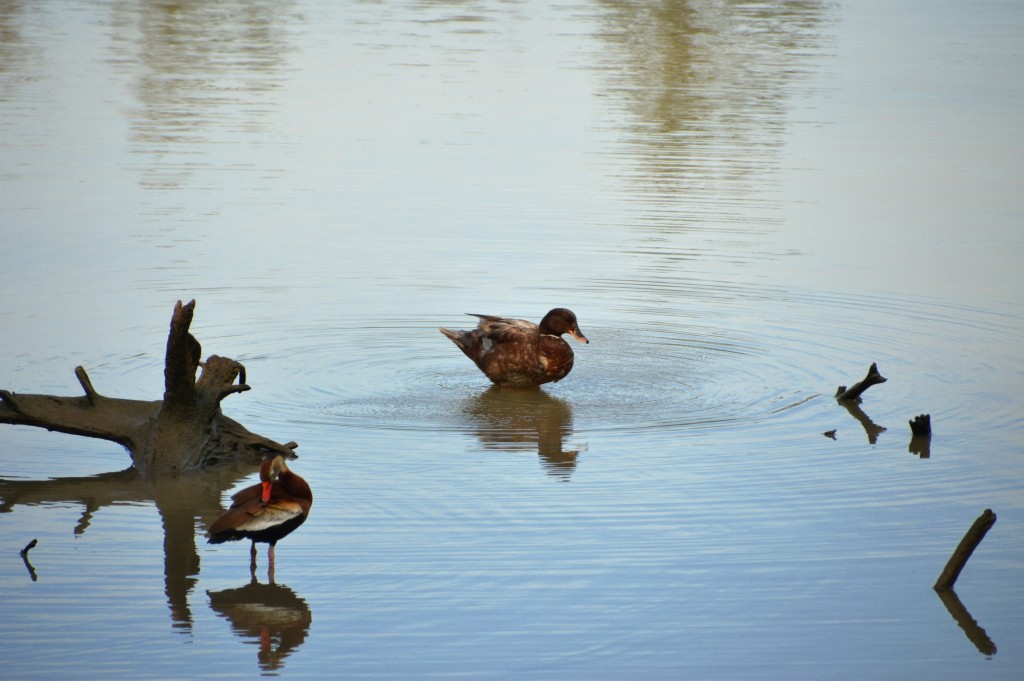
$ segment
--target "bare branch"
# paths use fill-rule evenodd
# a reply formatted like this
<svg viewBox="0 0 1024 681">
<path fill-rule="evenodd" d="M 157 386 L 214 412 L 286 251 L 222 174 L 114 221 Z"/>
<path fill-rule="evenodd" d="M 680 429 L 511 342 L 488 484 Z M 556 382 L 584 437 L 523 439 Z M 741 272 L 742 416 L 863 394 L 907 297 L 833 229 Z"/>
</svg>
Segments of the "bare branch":
<svg viewBox="0 0 1024 681">
<path fill-rule="evenodd" d="M 996 514 L 990 509 L 985 509 L 981 515 L 975 521 L 969 529 L 953 553 L 933 587 L 936 590 L 952 589 L 960 574 L 974 551 L 997 520 Z"/>
<path fill-rule="evenodd" d="M 90 379 L 82 366 L 77 366 L 74 371 L 85 393 L 90 405 L 95 406 L 97 399 L 101 397 L 93 387 Z"/>
<path fill-rule="evenodd" d="M 844 386 L 839 386 L 836 395 L 836 399 L 841 401 L 857 399 L 863 392 L 874 385 L 885 383 L 888 379 L 884 377 L 880 374 L 876 363 L 873 363 L 870 368 L 865 378 L 848 389 Z"/>
</svg>

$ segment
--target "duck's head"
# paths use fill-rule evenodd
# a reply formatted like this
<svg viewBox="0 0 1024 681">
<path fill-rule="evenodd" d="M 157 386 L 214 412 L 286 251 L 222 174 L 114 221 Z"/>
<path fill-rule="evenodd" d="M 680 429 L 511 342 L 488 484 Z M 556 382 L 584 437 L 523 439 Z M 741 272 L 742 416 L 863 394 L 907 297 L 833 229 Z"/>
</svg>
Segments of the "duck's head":
<svg viewBox="0 0 1024 681">
<path fill-rule="evenodd" d="M 286 463 L 283 457 L 279 455 L 265 457 L 261 463 L 260 472 L 260 478 L 262 486 L 261 502 L 265 504 L 269 502 L 273 485 L 277 481 L 281 474 L 289 471 Z"/>
<path fill-rule="evenodd" d="M 539 326 L 542 333 L 547 333 L 553 335 L 560 336 L 565 333 L 568 333 L 578 340 L 584 343 L 590 342 L 580 330 L 578 324 L 576 316 L 571 310 L 564 308 L 556 308 L 549 311 L 540 322 Z"/>
</svg>

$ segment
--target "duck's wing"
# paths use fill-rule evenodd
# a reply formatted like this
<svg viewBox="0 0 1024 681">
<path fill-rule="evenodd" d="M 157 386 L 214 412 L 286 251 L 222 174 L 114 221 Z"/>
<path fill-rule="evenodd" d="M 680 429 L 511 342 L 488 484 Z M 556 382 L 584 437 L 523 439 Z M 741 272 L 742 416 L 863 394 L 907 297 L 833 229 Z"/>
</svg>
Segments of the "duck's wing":
<svg viewBox="0 0 1024 681">
<path fill-rule="evenodd" d="M 526 320 L 468 313 L 479 318 L 478 329 L 494 342 L 498 343 L 511 342 L 522 342 L 528 340 L 531 336 L 536 334 L 539 328 L 537 324 Z"/>
<path fill-rule="evenodd" d="M 210 532 L 214 533 L 228 528 L 249 529 L 253 522 L 273 525 L 306 512 L 303 501 L 292 496 L 275 486 L 269 502 L 265 504 L 261 503 L 262 485 L 258 484 L 241 490 L 232 497 L 232 505 L 211 525 Z"/>
<path fill-rule="evenodd" d="M 272 498 L 270 502 L 265 506 L 257 504 L 258 508 L 248 508 L 248 517 L 245 523 L 245 529 L 249 531 L 258 531 L 275 527 L 303 514 L 303 510 L 300 504 L 293 500 L 281 500 Z"/>
<path fill-rule="evenodd" d="M 279 501 L 273 499 L 266 505 L 260 504 L 258 500 L 239 506 L 234 506 L 226 511 L 212 523 L 207 533 L 212 537 L 225 532 L 257 532 L 279 526 L 292 519 L 303 514 L 303 510 L 300 504 L 291 500 Z"/>
<path fill-rule="evenodd" d="M 231 497 L 232 501 L 231 508 L 240 507 L 252 501 L 258 501 L 262 493 L 262 484 L 258 483 L 249 487 L 243 489 L 236 493 Z"/>
</svg>

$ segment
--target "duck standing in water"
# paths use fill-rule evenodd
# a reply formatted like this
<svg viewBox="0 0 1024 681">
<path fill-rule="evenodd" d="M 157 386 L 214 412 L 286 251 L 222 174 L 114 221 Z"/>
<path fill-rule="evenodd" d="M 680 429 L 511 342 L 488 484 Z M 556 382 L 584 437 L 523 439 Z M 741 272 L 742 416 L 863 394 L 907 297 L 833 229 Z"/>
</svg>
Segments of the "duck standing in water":
<svg viewBox="0 0 1024 681">
<path fill-rule="evenodd" d="M 561 336 L 567 332 L 582 343 L 590 343 L 579 328 L 575 314 L 566 308 L 554 308 L 546 314 L 539 325 L 525 320 L 477 314 L 471 314 L 480 320 L 476 329 L 465 331 L 457 331 L 441 327 L 440 331 L 460 348 L 492 382 L 502 387 L 535 387 L 545 383 L 559 381 L 571 371 L 574 361 L 574 351 Z"/>
<path fill-rule="evenodd" d="M 256 563 L 256 542 L 268 543 L 269 579 L 273 583 L 275 546 L 277 542 L 300 526 L 307 519 L 312 503 L 312 492 L 305 480 L 290 470 L 281 455 L 264 457 L 260 467 L 260 483 L 248 487 L 233 495 L 231 506 L 213 522 L 208 531 L 209 543 L 216 544 L 244 539 L 252 540 L 250 569 L 255 575 Z"/>
</svg>

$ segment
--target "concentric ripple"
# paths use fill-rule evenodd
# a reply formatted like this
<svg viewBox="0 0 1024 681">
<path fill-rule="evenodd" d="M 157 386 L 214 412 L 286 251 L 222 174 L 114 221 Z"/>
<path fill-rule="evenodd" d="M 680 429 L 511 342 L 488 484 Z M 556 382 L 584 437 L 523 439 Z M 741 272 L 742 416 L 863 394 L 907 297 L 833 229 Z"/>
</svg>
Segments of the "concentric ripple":
<svg viewBox="0 0 1024 681">
<path fill-rule="evenodd" d="M 474 434 L 485 447 L 513 448 L 575 433 L 645 433 L 654 438 L 754 423 L 777 422 L 814 431 L 824 414 L 835 421 L 833 394 L 838 384 L 858 381 L 872 361 L 897 379 L 883 390 L 903 401 L 923 394 L 922 408 L 935 404 L 934 393 L 941 392 L 942 368 L 967 347 L 989 346 L 988 362 L 979 360 L 979 372 L 1001 363 L 990 354 L 998 350 L 998 339 L 1013 332 L 1014 320 L 926 301 L 887 297 L 774 291 L 729 316 L 718 313 L 707 322 L 691 311 L 686 317 L 633 309 L 613 327 L 596 320 L 585 326 L 591 344 L 573 344 L 577 364 L 568 378 L 537 391 L 496 390 L 469 360 L 436 331 L 439 323 L 453 323 L 446 319 L 383 319 L 368 323 L 335 324 L 270 341 L 289 345 L 287 356 L 303 358 L 302 369 L 273 385 L 273 410 L 285 423 L 318 422 L 354 429 Z M 1008 414 L 985 414 L 979 418 L 1004 419 Z M 947 408 L 970 408 L 961 402 Z M 818 433 L 828 429 L 824 419 Z"/>
</svg>

